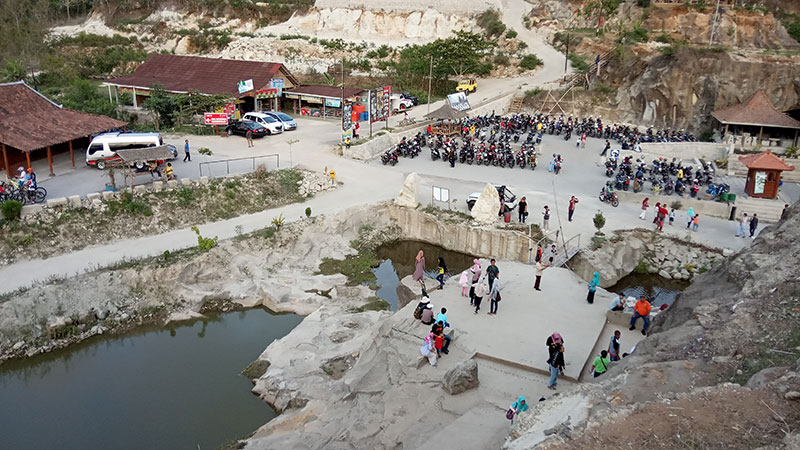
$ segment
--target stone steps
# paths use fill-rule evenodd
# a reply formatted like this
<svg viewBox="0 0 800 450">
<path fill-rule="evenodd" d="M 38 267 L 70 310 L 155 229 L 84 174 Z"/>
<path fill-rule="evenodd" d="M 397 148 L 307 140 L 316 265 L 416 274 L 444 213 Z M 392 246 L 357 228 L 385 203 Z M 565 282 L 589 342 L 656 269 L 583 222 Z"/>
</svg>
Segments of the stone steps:
<svg viewBox="0 0 800 450">
<path fill-rule="evenodd" d="M 472 408 L 445 427 L 432 434 L 418 450 L 443 449 L 474 450 L 483 450 L 501 447 L 509 430 L 510 421 L 505 418 L 504 412 L 501 408 L 487 403 Z"/>
<path fill-rule="evenodd" d="M 746 213 L 751 217 L 753 213 L 757 214 L 760 221 L 771 222 L 777 222 L 780 218 L 785 203 L 779 200 L 774 200 L 739 197 L 737 196 L 734 206 L 737 206 L 737 218 L 741 217 L 742 213 Z"/>
</svg>

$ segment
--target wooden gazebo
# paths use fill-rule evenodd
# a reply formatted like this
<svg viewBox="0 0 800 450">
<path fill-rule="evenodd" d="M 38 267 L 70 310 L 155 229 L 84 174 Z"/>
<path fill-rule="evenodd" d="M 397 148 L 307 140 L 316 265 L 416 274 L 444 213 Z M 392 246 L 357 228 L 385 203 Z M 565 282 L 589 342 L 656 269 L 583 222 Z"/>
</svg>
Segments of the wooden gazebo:
<svg viewBox="0 0 800 450">
<path fill-rule="evenodd" d="M 782 171 L 793 171 L 794 167 L 786 163 L 780 158 L 773 154 L 769 149 L 764 152 L 752 155 L 739 157 L 739 159 L 748 169 L 745 193 L 749 196 L 753 197 L 773 199 L 777 197 Z"/>
<path fill-rule="evenodd" d="M 162 163 L 175 157 L 167 145 L 160 146 L 131 149 L 118 150 L 117 154 L 120 158 L 120 164 L 124 169 L 124 175 L 125 185 L 133 186 L 135 177 L 141 175 L 145 175 L 149 174 L 149 163 L 155 163 L 158 170 L 163 170 Z"/>
<path fill-rule="evenodd" d="M 446 100 L 443 106 L 425 115 L 424 118 L 429 119 L 430 121 L 431 134 L 436 135 L 443 135 L 447 136 L 451 135 L 460 134 L 461 128 L 459 121 L 467 116 L 467 112 L 455 110 Z M 435 119 L 438 123 L 434 124 Z"/>
<path fill-rule="evenodd" d="M 712 116 L 724 125 L 723 134 L 726 143 L 731 143 L 744 147 L 778 147 L 787 147 L 798 144 L 798 130 L 800 130 L 800 122 L 775 108 L 771 101 L 763 91 L 758 91 L 740 103 L 712 112 Z"/>
</svg>

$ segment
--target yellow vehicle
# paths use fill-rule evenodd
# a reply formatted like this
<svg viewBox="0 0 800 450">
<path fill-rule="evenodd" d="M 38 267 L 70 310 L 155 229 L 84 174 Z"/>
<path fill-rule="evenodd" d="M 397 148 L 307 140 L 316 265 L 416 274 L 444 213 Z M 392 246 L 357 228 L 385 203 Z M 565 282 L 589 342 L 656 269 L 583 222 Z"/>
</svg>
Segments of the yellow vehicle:
<svg viewBox="0 0 800 450">
<path fill-rule="evenodd" d="M 471 93 L 476 91 L 477 87 L 477 82 L 474 78 L 472 79 L 464 79 L 460 80 L 458 85 L 456 91 L 460 92 L 464 92 Z"/>
</svg>

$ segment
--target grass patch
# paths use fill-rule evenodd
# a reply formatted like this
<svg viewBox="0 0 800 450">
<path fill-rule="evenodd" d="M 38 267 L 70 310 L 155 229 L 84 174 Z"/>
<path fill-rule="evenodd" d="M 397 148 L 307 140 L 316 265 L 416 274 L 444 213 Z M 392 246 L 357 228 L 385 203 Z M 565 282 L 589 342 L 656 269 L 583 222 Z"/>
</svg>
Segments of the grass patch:
<svg viewBox="0 0 800 450">
<path fill-rule="evenodd" d="M 580 73 L 584 73 L 588 72 L 589 68 L 589 64 L 586 62 L 586 58 L 584 56 L 574 53 L 570 53 L 568 57 L 571 64 L 573 68 L 576 72 Z"/>
<path fill-rule="evenodd" d="M 523 56 L 518 66 L 526 70 L 531 70 L 535 69 L 539 66 L 543 65 L 543 61 L 534 54 L 528 54 Z"/>
<path fill-rule="evenodd" d="M 634 268 L 634 272 L 638 274 L 645 274 L 649 273 L 649 266 L 645 260 L 641 259 L 638 263 L 636 267 Z"/>
<path fill-rule="evenodd" d="M 250 363 L 245 369 L 241 371 L 241 374 L 252 380 L 260 378 L 264 375 L 270 366 L 270 362 L 266 360 L 262 360 L 258 359 Z"/>
<path fill-rule="evenodd" d="M 320 272 L 325 275 L 342 274 L 346 276 L 348 285 L 370 284 L 376 281 L 372 268 L 377 266 L 379 263 L 375 254 L 372 250 L 366 250 L 354 255 L 347 256 L 343 259 L 323 258 L 319 268 Z"/>
<path fill-rule="evenodd" d="M 473 219 L 470 214 L 454 210 L 446 210 L 432 205 L 430 205 L 422 209 L 423 212 L 434 215 L 439 219 L 448 224 L 462 224 L 471 222 Z"/>
<path fill-rule="evenodd" d="M 382 299 L 373 296 L 367 299 L 367 303 L 359 307 L 350 309 L 349 312 L 354 313 L 359 313 L 367 311 L 384 311 L 389 309 L 389 303 Z"/>
<path fill-rule="evenodd" d="M 592 251 L 597 250 L 601 248 L 604 244 L 606 240 L 606 237 L 602 236 L 594 235 L 591 239 L 591 245 L 590 247 Z"/>
<path fill-rule="evenodd" d="M 772 367 L 787 366 L 795 367 L 798 356 L 797 348 L 800 347 L 800 328 L 795 320 L 793 328 L 788 334 L 787 339 L 776 339 L 775 343 L 771 344 L 758 346 L 759 350 L 755 353 L 748 354 L 742 361 L 738 369 L 742 372 L 733 376 L 730 381 L 743 385 L 755 374 L 764 369 Z M 772 349 L 779 351 L 770 351 Z M 797 301 L 793 304 L 797 305 Z"/>
</svg>

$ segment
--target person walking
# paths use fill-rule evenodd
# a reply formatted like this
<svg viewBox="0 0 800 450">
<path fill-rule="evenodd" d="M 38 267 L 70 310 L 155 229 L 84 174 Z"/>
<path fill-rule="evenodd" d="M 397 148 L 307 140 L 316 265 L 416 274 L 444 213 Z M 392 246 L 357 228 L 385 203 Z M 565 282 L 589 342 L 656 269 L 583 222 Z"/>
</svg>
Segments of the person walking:
<svg viewBox="0 0 800 450">
<path fill-rule="evenodd" d="M 786 203 L 781 213 L 780 218 L 781 221 L 785 219 L 788 213 L 789 205 L 787 204 Z"/>
<path fill-rule="evenodd" d="M 609 344 L 608 351 L 610 361 L 620 361 L 620 339 L 621 333 L 619 330 L 615 330 L 614 334 L 611 339 Z"/>
<path fill-rule="evenodd" d="M 658 222 L 661 209 L 661 203 L 659 202 L 657 202 L 654 208 L 655 218 L 654 216 L 653 224 L 659 225 L 658 224 Z"/>
<path fill-rule="evenodd" d="M 559 346 L 563 344 L 564 342 L 563 338 L 558 332 L 554 332 L 552 335 L 548 336 L 546 341 L 546 345 L 548 349 L 548 363 L 553 357 L 558 351 Z"/>
<path fill-rule="evenodd" d="M 611 146 L 611 145 L 608 139 L 605 142 L 604 148 L 600 155 L 601 156 L 606 156 L 607 152 L 610 150 Z"/>
<path fill-rule="evenodd" d="M 545 230 L 549 230 L 549 226 L 550 212 L 549 207 L 545 204 L 543 214 L 542 212 L 543 218 L 543 225 L 542 229 Z"/>
<path fill-rule="evenodd" d="M 565 348 L 563 344 L 559 344 L 557 348 L 557 352 L 554 353 L 548 361 L 550 372 L 550 378 L 547 387 L 552 390 L 557 390 L 557 378 L 559 374 L 563 375 L 565 365 L 564 358 L 564 352 Z"/>
<path fill-rule="evenodd" d="M 523 196 L 518 204 L 518 218 L 520 223 L 525 223 L 526 217 L 528 214 L 527 204 L 526 197 Z"/>
<path fill-rule="evenodd" d="M 498 273 L 491 287 L 489 296 L 490 302 L 490 310 L 489 315 L 496 315 L 498 307 L 498 304 L 501 300 L 501 284 L 499 278 L 499 273 Z"/>
<path fill-rule="evenodd" d="M 496 265 L 495 259 L 491 259 L 489 267 L 487 267 L 486 272 L 488 279 L 488 283 L 490 291 L 493 286 L 495 280 L 499 274 L 499 269 Z"/>
<path fill-rule="evenodd" d="M 471 305 L 474 304 L 474 298 L 476 285 L 481 279 L 481 268 L 479 260 L 477 258 L 473 260 L 473 266 L 469 270 L 471 277 L 470 289 L 469 294 Z"/>
<path fill-rule="evenodd" d="M 589 304 L 593 304 L 595 293 L 597 288 L 599 284 L 599 272 L 594 272 L 593 278 L 588 286 L 589 288 L 586 300 Z"/>
<path fill-rule="evenodd" d="M 643 200 L 641 208 L 642 213 L 639 216 L 640 219 L 643 220 L 646 218 L 646 213 L 649 206 L 648 201 L 649 203 L 649 197 L 647 197 Z"/>
<path fill-rule="evenodd" d="M 644 323 L 641 333 L 646 336 L 646 332 L 649 327 L 650 321 L 649 315 L 651 310 L 651 305 L 649 301 L 644 297 L 646 296 L 641 296 L 634 306 L 634 314 L 631 319 L 630 324 L 629 330 L 634 331 L 636 322 L 639 318 L 643 318 Z"/>
<path fill-rule="evenodd" d="M 472 297 L 472 304 L 475 308 L 474 314 L 478 314 L 482 300 L 482 298 L 488 291 L 488 287 L 483 281 L 479 281 L 474 284 L 474 289 Z"/>
<path fill-rule="evenodd" d="M 436 278 L 439 283 L 439 290 L 443 289 L 444 285 L 444 279 L 447 272 L 447 267 L 445 262 L 443 258 L 439 256 L 438 261 L 437 277 Z"/>
<path fill-rule="evenodd" d="M 758 225 L 758 219 L 757 214 L 754 213 L 750 221 L 749 225 L 750 237 L 753 239 L 755 239 L 754 235 Z"/>
<path fill-rule="evenodd" d="M 747 236 L 747 231 L 749 223 L 748 224 L 749 220 L 747 213 L 743 213 L 742 217 L 738 225 L 738 229 L 736 234 L 735 237 L 743 237 L 743 238 Z"/>
<path fill-rule="evenodd" d="M 693 223 L 692 227 L 692 231 L 697 231 L 699 227 L 699 214 L 695 214 L 692 221 Z"/>
<path fill-rule="evenodd" d="M 506 416 L 511 422 L 513 425 L 514 418 L 521 413 L 527 411 L 529 407 L 524 396 L 519 396 L 517 400 L 512 404 L 506 414 Z"/>
<path fill-rule="evenodd" d="M 693 207 L 690 207 L 687 211 L 688 222 L 687 223 L 687 229 L 689 228 L 693 221 L 693 218 L 695 214 Z"/>
<path fill-rule="evenodd" d="M 542 257 L 543 251 L 542 246 L 541 248 L 541 243 L 537 243 L 537 247 L 535 257 L 535 262 L 540 262 Z"/>
<path fill-rule="evenodd" d="M 185 156 L 183 160 L 183 162 L 187 162 L 187 159 L 190 163 L 191 162 L 190 151 L 189 142 L 187 138 L 185 141 L 184 149 L 185 151 Z"/>
<path fill-rule="evenodd" d="M 579 201 L 575 196 L 571 196 L 571 198 L 569 202 L 568 215 L 568 221 L 572 222 L 572 218 L 575 210 L 575 206 Z"/>
<path fill-rule="evenodd" d="M 586 143 L 587 139 L 587 134 L 585 133 L 583 133 L 581 137 L 581 148 L 585 148 Z"/>
<path fill-rule="evenodd" d="M 541 279 L 543 271 L 551 265 L 553 261 L 553 257 L 549 257 L 549 265 L 543 264 L 541 260 L 537 261 L 536 265 L 535 280 L 534 289 L 541 292 L 540 285 Z"/>
<path fill-rule="evenodd" d="M 253 134 L 251 129 L 248 129 L 246 133 L 246 137 L 247 143 L 249 148 L 253 147 Z"/>
<path fill-rule="evenodd" d="M 607 371 L 610 360 L 608 357 L 608 353 L 606 350 L 602 350 L 599 356 L 594 359 L 591 372 L 594 378 L 596 378 L 601 375 Z"/>
<path fill-rule="evenodd" d="M 421 285 L 424 294 L 425 291 L 424 278 L 425 259 L 423 251 L 419 250 L 415 260 L 415 270 L 413 274 L 413 280 L 417 282 Z"/>
<path fill-rule="evenodd" d="M 672 208 L 668 216 L 669 220 L 669 225 L 672 226 L 676 215 L 675 213 L 675 209 L 673 208 Z"/>
</svg>

